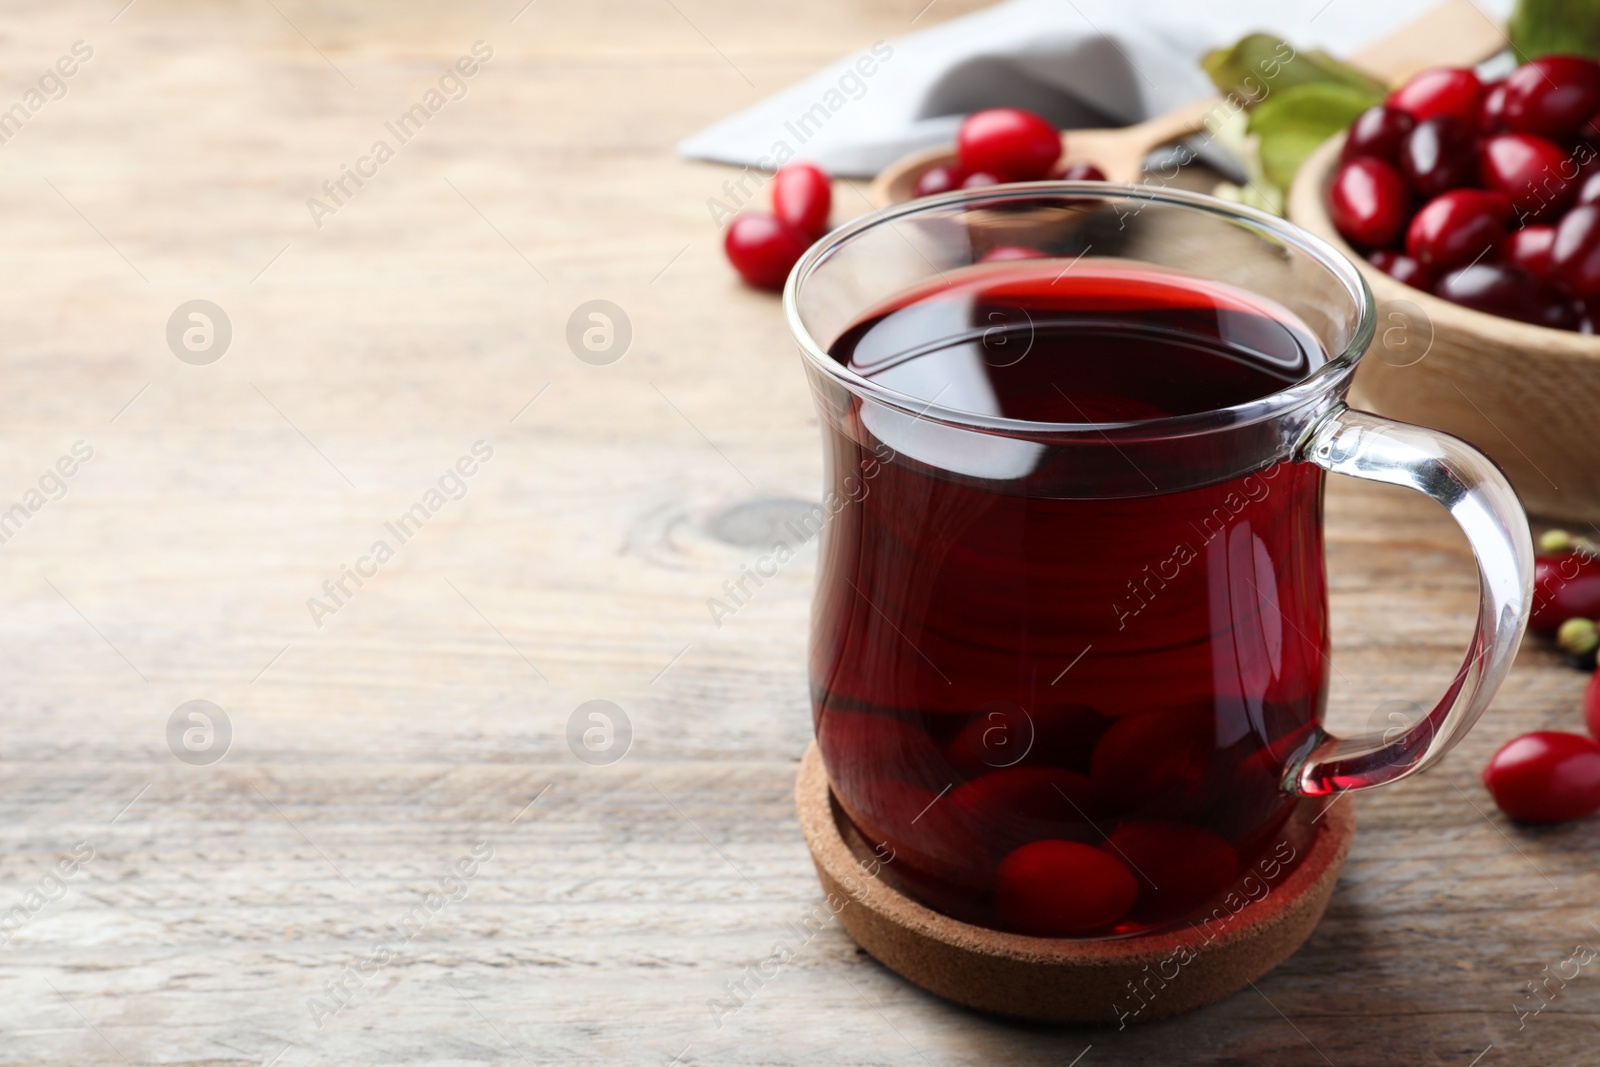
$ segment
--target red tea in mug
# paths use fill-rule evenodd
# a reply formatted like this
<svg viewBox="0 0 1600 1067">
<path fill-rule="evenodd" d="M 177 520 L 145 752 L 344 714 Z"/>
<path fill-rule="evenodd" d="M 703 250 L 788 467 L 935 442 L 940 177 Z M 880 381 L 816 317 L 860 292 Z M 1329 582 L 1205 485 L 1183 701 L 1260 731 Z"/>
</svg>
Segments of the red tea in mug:
<svg viewBox="0 0 1600 1067">
<path fill-rule="evenodd" d="M 841 426 L 826 426 L 830 484 L 855 471 L 851 500 L 831 519 L 823 541 L 811 660 L 817 734 L 838 798 L 864 836 L 892 847 L 897 878 L 931 905 L 966 920 L 1038 936 L 1113 936 L 1170 924 L 1196 914 L 1276 846 L 1295 799 L 1280 786 L 1286 766 L 1314 746 L 1326 689 L 1327 615 L 1321 520 L 1322 470 L 1308 463 L 1279 462 L 1203 487 L 1164 491 L 1163 474 L 1124 452 L 1126 479 L 1149 490 L 1100 499 L 1066 494 L 1063 458 L 1023 433 L 929 434 L 917 421 L 855 397 Z M 831 357 L 866 379 L 943 408 L 1036 424 L 1130 423 L 1230 408 L 1283 390 L 1321 367 L 1326 357 L 1312 331 L 1272 302 L 1224 284 L 1153 267 L 1022 262 L 966 268 L 863 317 L 831 346 Z M 1196 440 L 1197 459 L 1235 470 L 1228 457 L 1200 455 L 1215 439 Z"/>
</svg>

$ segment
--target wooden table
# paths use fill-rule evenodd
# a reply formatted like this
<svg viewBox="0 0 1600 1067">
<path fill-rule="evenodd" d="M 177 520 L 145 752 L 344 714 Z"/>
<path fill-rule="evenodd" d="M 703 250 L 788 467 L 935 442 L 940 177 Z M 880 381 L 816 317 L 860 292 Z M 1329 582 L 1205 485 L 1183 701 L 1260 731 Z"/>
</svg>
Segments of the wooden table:
<svg viewBox="0 0 1600 1067">
<path fill-rule="evenodd" d="M 1126 1031 L 1008 1026 L 939 1003 L 886 972 L 830 927 L 720 1028 L 705 1006 L 820 899 L 790 799 L 809 724 L 803 657 L 814 548 L 718 628 L 705 605 L 821 487 L 817 422 L 775 301 L 734 284 L 706 205 L 730 172 L 673 158 L 675 140 L 853 50 L 907 30 L 923 4 L 888 0 L 773 6 L 718 0 L 539 0 L 449 5 L 169 0 L 80 0 L 13 10 L 0 41 L 6 108 L 83 40 L 94 52 L 0 149 L 1 510 L 24 504 L 0 548 L 5 720 L 0 809 L 0 1064 L 640 1063 L 645 1064 L 1592 1064 L 1600 977 L 1591 966 L 1519 1029 L 1525 985 L 1600 935 L 1594 924 L 1596 823 L 1521 831 L 1495 814 L 1476 778 L 1493 747 L 1529 727 L 1575 728 L 1583 677 L 1530 645 L 1485 723 L 1434 773 L 1360 800 L 1362 830 L 1326 922 L 1290 963 L 1211 1011 Z M 1337 727 L 1362 728 L 1385 700 L 1428 699 L 1453 671 L 1474 607 L 1465 544 L 1426 502 L 1341 482 L 1330 489 Z M 361 164 L 371 145 L 481 39 L 494 54 L 391 160 Z M 633 325 L 626 357 L 604 366 L 578 360 L 564 338 L 574 308 L 613 300 Z M 576 708 L 598 698 L 624 709 L 633 742 L 620 762 L 584 764 L 566 740 Z M 191 299 L 221 306 L 233 335 L 220 360 L 174 358 L 167 320 Z M 232 735 L 219 761 L 221 716 L 186 749 L 168 721 L 192 699 L 220 706 Z M 370 172 L 317 226 L 306 203 L 344 164 Z M 426 494 L 480 440 L 494 451 L 435 512 Z M 80 440 L 93 456 L 36 499 L 26 494 Z M 426 520 L 403 542 L 386 528 L 422 501 Z M 335 599 L 321 589 L 348 566 L 369 574 Z M 945 0 L 919 26 L 961 10 Z"/>
</svg>

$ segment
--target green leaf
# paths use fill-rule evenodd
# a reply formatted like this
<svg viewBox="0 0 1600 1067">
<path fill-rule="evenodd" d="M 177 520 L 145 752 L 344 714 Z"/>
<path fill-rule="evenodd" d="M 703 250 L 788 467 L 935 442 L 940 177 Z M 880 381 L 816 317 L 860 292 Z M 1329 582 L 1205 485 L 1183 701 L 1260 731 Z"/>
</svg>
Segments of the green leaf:
<svg viewBox="0 0 1600 1067">
<path fill-rule="evenodd" d="M 1520 58 L 1531 58 L 1554 53 L 1576 54 L 1592 57 L 1600 53 L 1600 0 L 1518 0 L 1507 26 L 1510 39 Z"/>
<path fill-rule="evenodd" d="M 1298 58 L 1323 75 L 1327 79 L 1376 96 L 1381 99 L 1387 96 L 1388 88 L 1384 82 L 1345 62 L 1319 49 L 1301 53 Z"/>
<path fill-rule="evenodd" d="M 1384 99 L 1387 87 L 1369 75 L 1319 50 L 1299 51 L 1281 39 L 1263 32 L 1247 35 L 1230 48 L 1216 50 L 1203 57 L 1201 65 L 1221 93 L 1249 107 L 1250 144 L 1234 145 L 1246 149 L 1243 159 L 1251 176 L 1244 194 L 1249 201 L 1265 206 L 1281 199 L 1304 160 L 1324 141 L 1349 125 L 1360 112 Z M 1599 5 L 1600 0 L 1582 0 Z"/>
<path fill-rule="evenodd" d="M 1287 42 L 1266 33 L 1254 33 L 1243 38 L 1230 48 L 1213 50 L 1202 59 L 1201 65 L 1221 93 L 1242 100 L 1248 105 L 1257 105 L 1277 94 L 1305 85 L 1338 84 L 1377 94 L 1384 93 L 1384 86 L 1368 75 L 1320 50 L 1298 51 Z"/>
<path fill-rule="evenodd" d="M 1269 96 L 1250 115 L 1249 132 L 1258 136 L 1261 166 L 1267 180 L 1280 190 L 1287 190 L 1302 163 L 1323 142 L 1348 126 L 1364 110 L 1383 99 L 1381 91 L 1341 83 L 1325 82 L 1318 84 L 1301 84 Z"/>
</svg>

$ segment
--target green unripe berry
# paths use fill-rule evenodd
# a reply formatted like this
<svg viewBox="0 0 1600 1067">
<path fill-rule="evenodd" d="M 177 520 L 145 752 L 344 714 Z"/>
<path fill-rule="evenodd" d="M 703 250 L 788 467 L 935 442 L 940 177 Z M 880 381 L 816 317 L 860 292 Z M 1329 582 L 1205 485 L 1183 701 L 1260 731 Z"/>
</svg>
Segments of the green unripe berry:
<svg viewBox="0 0 1600 1067">
<path fill-rule="evenodd" d="M 1580 618 L 1571 618 L 1562 623 L 1557 633 L 1557 642 L 1563 651 L 1575 656 L 1583 656 L 1600 646 L 1600 629 L 1593 621 Z"/>
<path fill-rule="evenodd" d="M 1572 536 L 1565 530 L 1553 529 L 1544 533 L 1539 537 L 1538 544 L 1539 550 L 1544 553 L 1556 553 L 1565 551 L 1571 548 L 1573 544 Z"/>
</svg>

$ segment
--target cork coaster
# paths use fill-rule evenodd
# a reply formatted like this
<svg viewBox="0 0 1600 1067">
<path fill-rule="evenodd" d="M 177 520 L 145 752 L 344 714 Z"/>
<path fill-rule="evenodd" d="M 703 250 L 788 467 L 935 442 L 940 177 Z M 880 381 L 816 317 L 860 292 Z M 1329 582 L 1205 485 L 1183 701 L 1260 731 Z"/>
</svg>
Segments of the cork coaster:
<svg viewBox="0 0 1600 1067">
<path fill-rule="evenodd" d="M 856 942 L 887 967 L 932 993 L 980 1011 L 1027 1020 L 1062 1022 L 1129 1023 L 1168 1016 L 1220 1001 L 1272 969 L 1300 948 L 1323 915 L 1356 828 L 1353 802 L 1327 807 L 1314 826 L 1305 826 L 1307 842 L 1301 863 L 1275 881 L 1259 877 L 1249 897 L 1238 893 L 1190 928 L 1147 935 L 1094 941 L 1054 940 L 997 932 L 942 916 L 893 887 L 886 876 L 893 862 L 877 870 L 871 854 L 834 799 L 818 747 L 812 742 L 803 759 L 795 790 L 799 819 L 830 907 Z"/>
</svg>

